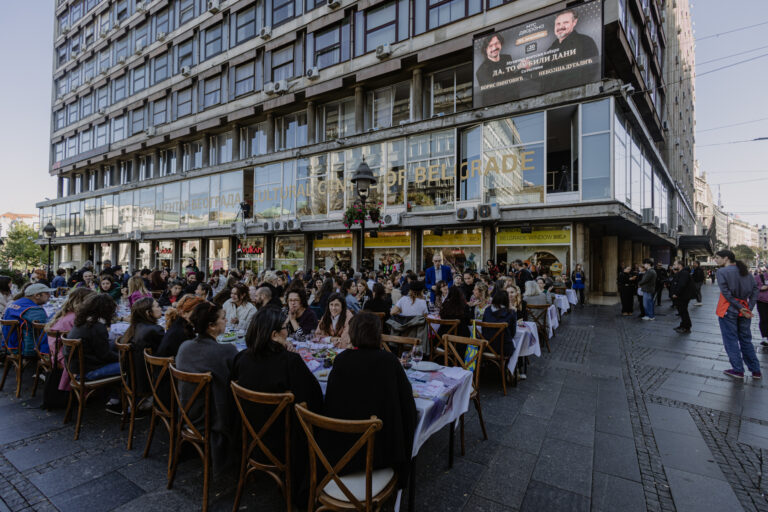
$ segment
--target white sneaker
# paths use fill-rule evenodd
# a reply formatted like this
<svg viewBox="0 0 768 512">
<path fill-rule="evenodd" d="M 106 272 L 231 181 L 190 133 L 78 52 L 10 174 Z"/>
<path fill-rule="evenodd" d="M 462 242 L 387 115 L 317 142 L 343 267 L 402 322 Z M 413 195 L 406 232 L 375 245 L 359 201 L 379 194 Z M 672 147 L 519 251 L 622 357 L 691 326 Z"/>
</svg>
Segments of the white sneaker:
<svg viewBox="0 0 768 512">
<path fill-rule="evenodd" d="M 650 317 L 645 316 L 640 319 L 647 321 L 652 321 L 656 319 Z"/>
<path fill-rule="evenodd" d="M 525 380 L 527 379 L 527 375 L 524 373 L 520 373 L 519 375 L 519 379 L 521 380 Z"/>
</svg>

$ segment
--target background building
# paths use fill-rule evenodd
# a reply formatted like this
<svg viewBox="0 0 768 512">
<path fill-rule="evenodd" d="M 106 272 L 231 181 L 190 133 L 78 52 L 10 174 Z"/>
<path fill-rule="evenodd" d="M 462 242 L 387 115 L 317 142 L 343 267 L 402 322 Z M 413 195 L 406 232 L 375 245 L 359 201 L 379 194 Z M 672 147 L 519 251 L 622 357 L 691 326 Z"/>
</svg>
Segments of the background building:
<svg viewBox="0 0 768 512">
<path fill-rule="evenodd" d="M 668 264 L 675 256 L 705 250 L 695 231 L 691 151 L 682 164 L 661 150 L 674 132 L 663 123 L 671 97 L 664 89 L 664 68 L 686 51 L 675 39 L 691 20 L 680 13 L 682 1 L 663 13 L 661 1 L 580 2 L 564 13 L 564 2 L 550 0 L 352 1 L 301 0 L 209 1 L 61 0 L 56 11 L 50 172 L 58 181 L 58 198 L 39 203 L 41 224 L 55 223 L 59 262 L 109 259 L 129 267 L 178 266 L 192 256 L 206 272 L 225 267 L 287 269 L 327 267 L 382 268 L 399 261 L 407 268 L 423 268 L 437 252 L 454 267 L 482 268 L 487 260 L 527 259 L 555 273 L 569 273 L 577 262 L 586 265 L 591 291 L 615 295 L 617 267 L 652 256 Z M 364 261 L 358 261 L 359 231 L 348 232 L 341 219 L 356 198 L 350 177 L 364 160 L 378 178 L 371 200 L 382 203 L 383 230 L 375 237 L 366 234 Z M 250 205 L 254 216 L 242 224 L 241 202 Z M 554 25 L 559 16 L 566 27 L 561 43 Z M 492 47 L 499 42 L 502 65 L 494 64 Z M 579 43 L 568 38 L 578 16 Z M 692 117 L 693 96 L 688 92 L 688 114 Z"/>
<path fill-rule="evenodd" d="M 756 250 L 759 248 L 759 243 L 758 226 L 749 224 L 749 223 L 734 217 L 729 218 L 729 238 L 728 245 L 732 248 L 739 245 L 745 245 Z"/>
<path fill-rule="evenodd" d="M 0 236 L 5 237 L 15 223 L 23 223 L 31 227 L 36 230 L 38 230 L 39 215 L 33 214 L 23 214 L 7 212 L 0 215 Z"/>
</svg>

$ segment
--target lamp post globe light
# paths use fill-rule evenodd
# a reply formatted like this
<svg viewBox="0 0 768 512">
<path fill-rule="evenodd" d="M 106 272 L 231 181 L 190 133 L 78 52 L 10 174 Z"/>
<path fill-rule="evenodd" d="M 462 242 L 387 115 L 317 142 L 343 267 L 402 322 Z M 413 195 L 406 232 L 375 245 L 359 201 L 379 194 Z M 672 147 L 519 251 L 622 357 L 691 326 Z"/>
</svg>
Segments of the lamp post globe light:
<svg viewBox="0 0 768 512">
<path fill-rule="evenodd" d="M 367 199 L 370 193 L 370 187 L 376 185 L 377 180 L 367 163 L 363 159 L 350 180 L 354 185 L 361 204 L 361 208 L 365 211 Z M 364 254 L 365 236 L 365 216 L 363 216 L 361 224 L 360 239 L 360 250 L 358 267 L 358 271 L 362 271 Z"/>
<path fill-rule="evenodd" d="M 52 241 L 56 233 L 56 229 L 54 225 L 49 221 L 43 229 L 45 236 L 48 240 L 48 251 L 47 274 L 49 283 L 52 282 L 53 276 L 51 260 L 51 253 Z"/>
</svg>

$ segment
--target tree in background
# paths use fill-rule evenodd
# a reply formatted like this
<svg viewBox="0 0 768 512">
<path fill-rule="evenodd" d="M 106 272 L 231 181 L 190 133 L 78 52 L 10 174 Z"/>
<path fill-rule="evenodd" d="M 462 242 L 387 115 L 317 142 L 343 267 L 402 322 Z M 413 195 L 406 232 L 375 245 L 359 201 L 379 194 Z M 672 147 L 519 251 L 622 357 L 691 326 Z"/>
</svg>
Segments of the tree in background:
<svg viewBox="0 0 768 512">
<path fill-rule="evenodd" d="M 40 266 L 43 256 L 43 250 L 35 242 L 38 237 L 38 233 L 31 227 L 21 222 L 16 222 L 10 228 L 4 240 L 4 244 L 0 252 L 0 257 L 4 265 L 16 269 L 25 269 Z"/>
<path fill-rule="evenodd" d="M 749 266 L 753 265 L 755 261 L 756 254 L 754 250 L 750 247 L 746 245 L 741 244 L 731 248 L 737 259 L 742 261 Z"/>
</svg>

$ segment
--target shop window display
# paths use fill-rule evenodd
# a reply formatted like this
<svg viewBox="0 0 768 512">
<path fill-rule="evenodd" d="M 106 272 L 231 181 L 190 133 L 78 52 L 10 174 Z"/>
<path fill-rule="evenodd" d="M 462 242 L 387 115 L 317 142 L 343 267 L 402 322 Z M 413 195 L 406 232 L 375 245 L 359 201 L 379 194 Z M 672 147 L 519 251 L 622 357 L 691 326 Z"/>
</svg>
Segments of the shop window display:
<svg viewBox="0 0 768 512">
<path fill-rule="evenodd" d="M 534 227 L 529 232 L 525 232 L 519 228 L 506 228 L 500 229 L 496 236 L 496 261 L 509 263 L 518 259 L 535 265 L 540 272 L 546 272 L 553 277 L 562 276 L 567 279 L 570 263 L 571 237 L 571 226 L 548 226 Z"/>
<path fill-rule="evenodd" d="M 467 270 L 477 270 L 483 265 L 482 256 L 482 230 L 478 228 L 470 228 L 466 229 L 442 229 L 434 230 L 428 229 L 423 232 L 423 262 L 432 262 L 435 254 L 441 255 L 444 264 L 450 266 L 455 273 Z"/>
<path fill-rule="evenodd" d="M 292 274 L 299 269 L 304 269 L 305 253 L 305 241 L 303 235 L 294 235 L 290 236 L 279 236 L 275 238 L 275 251 L 273 263 L 275 270 L 287 270 Z"/>
</svg>

